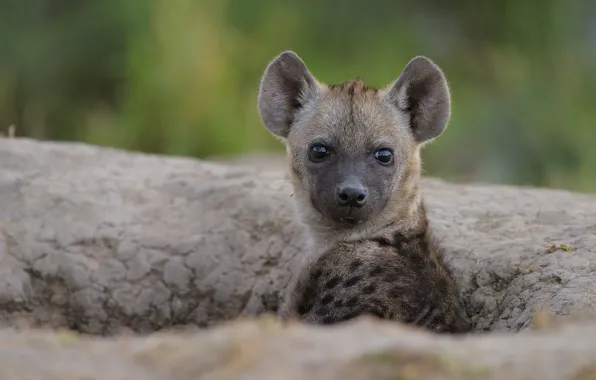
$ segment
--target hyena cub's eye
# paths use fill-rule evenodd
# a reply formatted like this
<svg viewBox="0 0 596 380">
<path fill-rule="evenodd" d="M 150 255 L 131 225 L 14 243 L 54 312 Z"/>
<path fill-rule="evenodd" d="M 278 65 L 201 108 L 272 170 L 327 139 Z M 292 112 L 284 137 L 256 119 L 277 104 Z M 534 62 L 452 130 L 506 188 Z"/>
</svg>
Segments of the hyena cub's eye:
<svg viewBox="0 0 596 380">
<path fill-rule="evenodd" d="M 393 159 L 393 153 L 388 149 L 380 149 L 375 152 L 375 159 L 381 163 L 385 165 L 387 165 L 391 163 Z"/>
<path fill-rule="evenodd" d="M 311 161 L 318 162 L 322 161 L 325 157 L 329 155 L 329 149 L 323 145 L 319 144 L 314 144 L 310 149 L 309 153 L 309 157 Z"/>
</svg>

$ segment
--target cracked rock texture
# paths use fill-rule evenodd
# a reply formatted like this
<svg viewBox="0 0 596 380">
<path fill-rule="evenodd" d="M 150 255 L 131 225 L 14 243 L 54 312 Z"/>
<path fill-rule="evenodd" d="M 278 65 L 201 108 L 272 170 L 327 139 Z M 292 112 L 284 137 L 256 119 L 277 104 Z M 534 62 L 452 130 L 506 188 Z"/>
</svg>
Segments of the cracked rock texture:
<svg viewBox="0 0 596 380">
<path fill-rule="evenodd" d="M 304 248 L 303 228 L 292 220 L 291 188 L 277 162 L 261 169 L 253 163 L 243 165 L 206 162 L 182 158 L 153 156 L 85 145 L 43 142 L 23 139 L 0 139 L 0 323 L 5 326 L 60 327 L 96 334 L 111 334 L 128 330 L 148 332 L 177 325 L 207 326 L 242 316 L 253 316 L 276 309 L 278 292 L 288 283 L 288 264 Z M 559 316 L 596 307 L 596 197 L 562 191 L 487 185 L 457 185 L 427 178 L 423 187 L 432 225 L 447 250 L 447 256 L 461 284 L 466 308 L 478 331 L 518 331 L 530 325 L 533 312 L 542 307 Z M 358 330 L 339 330 L 332 332 L 312 332 L 313 339 L 350 339 Z M 90 350 L 108 350 L 95 359 L 98 367 L 104 355 L 110 355 L 107 343 L 89 343 Z M 392 329 L 386 341 L 400 342 L 403 333 Z M 481 349 L 471 343 L 457 351 L 457 355 Z M 338 356 L 349 355 L 349 347 L 337 343 Z M 140 375 L 147 369 L 141 364 L 131 365 L 130 370 Z M 135 347 L 151 347 L 151 340 L 131 343 Z M 192 339 L 178 343 L 199 349 Z M 70 355 L 67 347 L 51 355 Z M 383 344 L 385 334 L 371 331 Z M 275 353 L 273 345 L 266 352 Z"/>
</svg>

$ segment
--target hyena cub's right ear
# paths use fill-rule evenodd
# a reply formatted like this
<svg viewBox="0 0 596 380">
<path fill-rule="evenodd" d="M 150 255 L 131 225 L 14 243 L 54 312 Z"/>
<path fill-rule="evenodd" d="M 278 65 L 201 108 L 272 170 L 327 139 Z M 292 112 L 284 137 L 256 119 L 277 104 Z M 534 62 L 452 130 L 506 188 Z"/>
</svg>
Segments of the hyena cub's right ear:
<svg viewBox="0 0 596 380">
<path fill-rule="evenodd" d="M 417 56 L 407 64 L 399 78 L 387 90 L 385 97 L 389 103 L 400 111 L 409 115 L 411 132 L 419 144 L 427 142 L 441 135 L 446 128 L 450 118 L 451 108 L 450 92 L 444 75 L 441 69 L 427 57 Z"/>
<path fill-rule="evenodd" d="M 285 51 L 273 60 L 267 67 L 262 78 L 258 100 L 258 105 L 260 116 L 264 124 L 271 133 L 282 138 L 286 138 L 297 112 L 316 96 L 320 90 L 319 84 L 309 71 L 304 63 L 298 55 L 291 51 Z"/>
</svg>

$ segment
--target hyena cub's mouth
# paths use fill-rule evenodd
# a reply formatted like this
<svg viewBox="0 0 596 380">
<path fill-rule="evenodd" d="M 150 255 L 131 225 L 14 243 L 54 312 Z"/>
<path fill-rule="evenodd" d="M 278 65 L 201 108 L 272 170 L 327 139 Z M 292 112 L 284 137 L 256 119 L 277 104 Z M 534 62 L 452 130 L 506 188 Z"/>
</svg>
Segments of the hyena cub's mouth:
<svg viewBox="0 0 596 380">
<path fill-rule="evenodd" d="M 340 224 L 343 224 L 351 226 L 363 223 L 368 219 L 362 215 L 358 215 L 358 210 L 356 210 L 352 207 L 350 207 L 345 214 L 347 214 L 339 217 L 335 218 Z"/>
<path fill-rule="evenodd" d="M 365 220 L 361 219 L 347 217 L 345 218 L 341 218 L 340 217 L 339 222 L 346 225 L 355 225 L 363 223 L 364 221 Z"/>
</svg>

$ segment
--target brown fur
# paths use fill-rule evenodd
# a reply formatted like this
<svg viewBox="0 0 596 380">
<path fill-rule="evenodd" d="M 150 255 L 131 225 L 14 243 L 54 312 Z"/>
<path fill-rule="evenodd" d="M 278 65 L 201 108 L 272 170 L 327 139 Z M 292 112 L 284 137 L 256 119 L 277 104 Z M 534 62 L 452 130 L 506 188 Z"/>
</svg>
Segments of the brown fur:
<svg viewBox="0 0 596 380">
<path fill-rule="evenodd" d="M 360 78 L 338 85 L 326 85 L 318 82 L 295 53 L 285 52 L 270 63 L 263 77 L 259 98 L 259 110 L 265 126 L 286 143 L 297 213 L 312 233 L 313 250 L 306 254 L 279 312 L 283 320 L 294 317 L 311 323 L 326 324 L 336 323 L 366 314 L 425 326 L 436 331 L 462 332 L 471 328 L 461 315 L 457 287 L 438 247 L 431 235 L 419 187 L 421 172 L 420 147 L 443 133 L 450 116 L 450 95 L 443 73 L 434 63 L 423 57 L 417 57 L 408 64 L 399 78 L 384 90 L 369 88 Z M 347 186 L 362 194 L 363 204 L 346 206 L 340 202 L 339 195 Z M 390 163 L 379 162 L 377 154 L 382 150 L 390 150 L 392 159 Z M 324 146 L 328 154 L 322 158 L 313 158 L 313 146 Z"/>
</svg>

